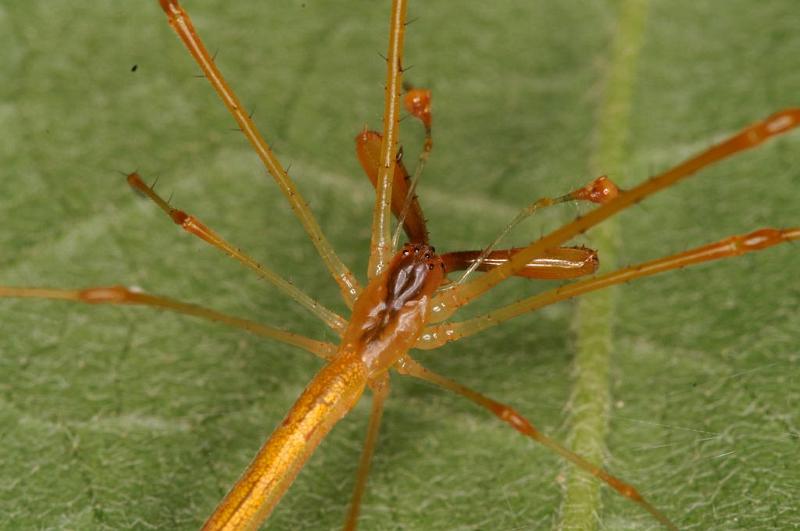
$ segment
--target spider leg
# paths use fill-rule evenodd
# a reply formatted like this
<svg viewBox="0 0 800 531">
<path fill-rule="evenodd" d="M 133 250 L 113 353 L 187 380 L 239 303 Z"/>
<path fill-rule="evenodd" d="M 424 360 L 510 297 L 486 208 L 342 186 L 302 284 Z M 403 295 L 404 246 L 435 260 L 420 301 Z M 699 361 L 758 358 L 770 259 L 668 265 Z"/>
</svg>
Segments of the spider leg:
<svg viewBox="0 0 800 531">
<path fill-rule="evenodd" d="M 399 129 L 400 99 L 403 70 L 402 56 L 406 24 L 407 0 L 392 0 L 390 19 L 388 50 L 386 56 L 387 70 L 385 88 L 382 141 L 380 149 L 375 203 L 373 213 L 369 263 L 368 269 L 370 278 L 376 277 L 384 270 L 392 255 L 391 232 L 391 210 L 393 178 L 397 161 Z"/>
<path fill-rule="evenodd" d="M 396 365 L 399 373 L 420 379 L 464 397 L 487 410 L 522 434 L 534 440 L 586 472 L 609 485 L 621 495 L 637 503 L 670 530 L 677 530 L 676 526 L 662 513 L 646 500 L 633 486 L 610 474 L 602 468 L 589 462 L 542 433 L 529 421 L 508 405 L 498 402 L 463 385 L 427 369 L 407 355 Z"/>
<path fill-rule="evenodd" d="M 66 300 L 91 304 L 134 305 L 147 306 L 222 323 L 261 336 L 299 347 L 325 360 L 331 360 L 337 349 L 334 345 L 252 321 L 228 315 L 211 309 L 165 297 L 143 293 L 121 286 L 95 287 L 78 290 L 39 288 L 24 288 L 0 286 L 0 298 L 27 298 L 61 300 Z"/>
<path fill-rule="evenodd" d="M 364 446 L 362 451 L 356 476 L 356 481 L 343 529 L 347 531 L 351 531 L 357 529 L 358 519 L 362 498 L 365 490 L 372 459 L 378 438 L 384 406 L 390 390 L 388 372 L 374 382 L 367 383 L 373 392 L 371 411 Z"/>
<path fill-rule="evenodd" d="M 426 328 L 415 348 L 431 349 L 474 334 L 513 318 L 549 305 L 597 290 L 636 279 L 709 261 L 739 256 L 746 253 L 759 251 L 775 245 L 800 239 L 800 227 L 783 229 L 763 228 L 744 235 L 733 236 L 679 253 L 624 268 L 598 276 L 575 282 L 532 296 L 477 317 L 458 322 L 448 322 Z"/>
<path fill-rule="evenodd" d="M 173 207 L 142 181 L 139 175 L 135 172 L 128 175 L 127 180 L 130 185 L 160 207 L 174 222 L 186 231 L 205 241 L 241 263 L 272 284 L 285 294 L 315 315 L 333 330 L 340 334 L 344 331 L 347 322 L 340 316 L 313 299 L 293 284 L 232 245 L 195 217 Z"/>
<path fill-rule="evenodd" d="M 433 302 L 433 320 L 440 321 L 449 317 L 460 307 L 479 297 L 494 286 L 523 268 L 532 259 L 584 232 L 615 214 L 668 187 L 708 166 L 731 156 L 755 147 L 770 138 L 787 132 L 800 125 L 800 107 L 780 111 L 759 122 L 750 125 L 723 141 L 665 172 L 651 178 L 629 190 L 623 191 L 614 199 L 535 241 L 504 264 L 488 272 L 480 278 L 441 293 Z"/>
<path fill-rule="evenodd" d="M 188 14 L 177 0 L 158 0 L 167 17 L 170 25 L 187 48 L 255 151 L 269 173 L 275 180 L 318 252 L 330 273 L 339 286 L 345 303 L 350 307 L 361 289 L 355 277 L 334 251 L 330 243 L 324 235 L 310 208 L 250 117 L 244 109 L 239 99 L 222 75 L 196 31 Z"/>
</svg>

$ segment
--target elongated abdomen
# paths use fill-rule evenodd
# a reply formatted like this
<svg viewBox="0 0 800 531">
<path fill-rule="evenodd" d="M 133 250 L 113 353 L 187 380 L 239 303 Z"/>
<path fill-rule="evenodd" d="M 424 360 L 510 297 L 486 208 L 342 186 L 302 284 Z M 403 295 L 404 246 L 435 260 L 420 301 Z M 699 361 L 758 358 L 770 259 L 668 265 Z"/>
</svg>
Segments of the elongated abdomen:
<svg viewBox="0 0 800 531">
<path fill-rule="evenodd" d="M 256 529 L 268 516 L 318 445 L 331 429 L 356 403 L 363 392 L 367 378 L 366 369 L 358 356 L 349 355 L 345 353 L 338 356 L 317 374 L 293 406 L 282 423 L 267 440 L 240 479 L 204 525 L 205 530 L 225 530 Z"/>
</svg>

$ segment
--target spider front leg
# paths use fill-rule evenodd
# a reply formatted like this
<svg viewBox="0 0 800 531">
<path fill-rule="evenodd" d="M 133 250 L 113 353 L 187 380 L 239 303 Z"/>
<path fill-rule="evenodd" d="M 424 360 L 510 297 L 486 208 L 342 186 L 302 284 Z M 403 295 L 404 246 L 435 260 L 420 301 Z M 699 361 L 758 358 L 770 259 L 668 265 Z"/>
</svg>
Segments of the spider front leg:
<svg viewBox="0 0 800 531">
<path fill-rule="evenodd" d="M 384 94 L 383 132 L 379 154 L 378 176 L 376 182 L 376 195 L 374 203 L 368 272 L 370 278 L 378 276 L 385 268 L 392 255 L 391 234 L 391 211 L 393 178 L 397 162 L 399 131 L 400 95 L 403 72 L 403 48 L 406 26 L 407 0 L 392 0 L 390 13 L 389 42 L 386 56 L 387 70 Z"/>
<path fill-rule="evenodd" d="M 617 213 L 637 204 L 644 199 L 717 162 L 757 146 L 771 138 L 785 133 L 800 125 L 800 108 L 792 108 L 778 112 L 761 121 L 746 127 L 738 133 L 665 172 L 651 178 L 632 189 L 622 192 L 614 199 L 535 241 L 505 264 L 490 271 L 480 278 L 443 293 L 433 301 L 433 320 L 441 321 L 448 318 L 459 308 L 481 296 L 494 286 L 523 268 L 532 259 L 584 232 Z"/>
<path fill-rule="evenodd" d="M 339 286 L 345 302 L 350 308 L 361 288 L 354 275 L 340 259 L 323 233 L 309 206 L 249 115 L 245 111 L 238 97 L 222 75 L 196 31 L 188 14 L 177 0 L 158 0 L 167 17 L 170 25 L 184 44 L 234 119 L 266 169 L 275 180 L 332 276 Z"/>
</svg>

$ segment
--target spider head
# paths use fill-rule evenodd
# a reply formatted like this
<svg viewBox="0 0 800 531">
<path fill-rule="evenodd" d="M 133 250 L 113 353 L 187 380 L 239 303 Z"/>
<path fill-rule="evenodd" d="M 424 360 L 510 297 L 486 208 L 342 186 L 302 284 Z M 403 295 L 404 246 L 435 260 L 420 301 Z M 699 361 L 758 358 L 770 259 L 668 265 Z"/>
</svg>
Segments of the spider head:
<svg viewBox="0 0 800 531">
<path fill-rule="evenodd" d="M 344 343 L 361 352 L 362 359 L 371 371 L 385 370 L 411 348 L 419 336 L 427 320 L 430 297 L 444 279 L 445 268 L 442 260 L 431 246 L 420 244 L 406 244 L 392 259 L 383 273 L 372 280 L 356 301 L 349 327 L 343 339 Z"/>
<path fill-rule="evenodd" d="M 442 282 L 445 272 L 445 267 L 441 257 L 435 254 L 435 249 L 429 245 L 407 243 L 395 256 L 387 268 L 387 286 L 386 303 L 391 311 L 400 311 L 403 306 L 410 301 L 429 296 Z"/>
</svg>

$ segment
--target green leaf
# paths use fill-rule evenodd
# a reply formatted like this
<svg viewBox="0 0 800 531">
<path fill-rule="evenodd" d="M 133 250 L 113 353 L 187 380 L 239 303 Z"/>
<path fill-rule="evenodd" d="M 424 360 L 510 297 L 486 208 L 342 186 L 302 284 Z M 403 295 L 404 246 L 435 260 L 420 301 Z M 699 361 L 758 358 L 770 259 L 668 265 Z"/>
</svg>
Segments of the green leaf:
<svg viewBox="0 0 800 531">
<path fill-rule="evenodd" d="M 323 325 L 242 268 L 173 226 L 155 207 L 130 192 L 121 174 L 136 169 L 181 207 L 343 314 L 337 290 L 275 187 L 168 26 L 157 2 L 91 3 L 39 0 L 0 7 L 0 162 L 0 285 L 65 287 L 126 284 L 333 341 Z M 140 308 L 92 307 L 61 302 L 0 299 L 0 528 L 195 528 L 208 515 L 320 365 L 306 353 L 214 324 Z M 634 283 L 618 289 L 611 327 L 609 428 L 604 444 L 607 469 L 633 484 L 683 529 L 799 526 L 798 489 L 800 286 L 796 278 L 797 246 L 787 246 Z M 616 3 L 504 1 L 488 3 L 416 2 L 409 9 L 408 80 L 434 90 L 435 149 L 419 192 L 436 247 L 443 250 L 481 247 L 529 200 L 573 189 L 591 178 L 619 14 Z M 200 33 L 305 195 L 337 250 L 362 278 L 366 265 L 372 192 L 354 160 L 352 139 L 365 123 L 379 129 L 388 5 L 331 6 L 299 1 L 221 3 L 185 0 Z M 618 179 L 629 185 L 668 167 L 728 134 L 783 107 L 797 106 L 800 86 L 800 15 L 793 0 L 711 2 L 654 0 L 650 4 L 629 100 L 630 116 Z M 364 529 L 514 529 L 557 526 L 569 466 L 464 400 L 410 380 L 395 378 L 361 520 Z M 634 263 L 763 226 L 800 226 L 800 133 L 794 133 L 713 168 L 617 217 L 618 264 Z M 573 304 L 567 302 L 418 357 L 436 370 L 512 405 L 557 440 L 567 441 L 576 335 Z M 343 519 L 369 411 L 367 399 L 323 443 L 269 521 L 273 529 L 335 529 Z M 651 516 L 609 489 L 601 488 L 598 527 L 658 528 Z M 571 205 L 528 222 L 511 239 L 522 244 L 584 210 Z M 548 287 L 512 280 L 467 315 Z M 404 121 L 406 160 L 414 160 L 422 138 L 419 126 Z"/>
</svg>

